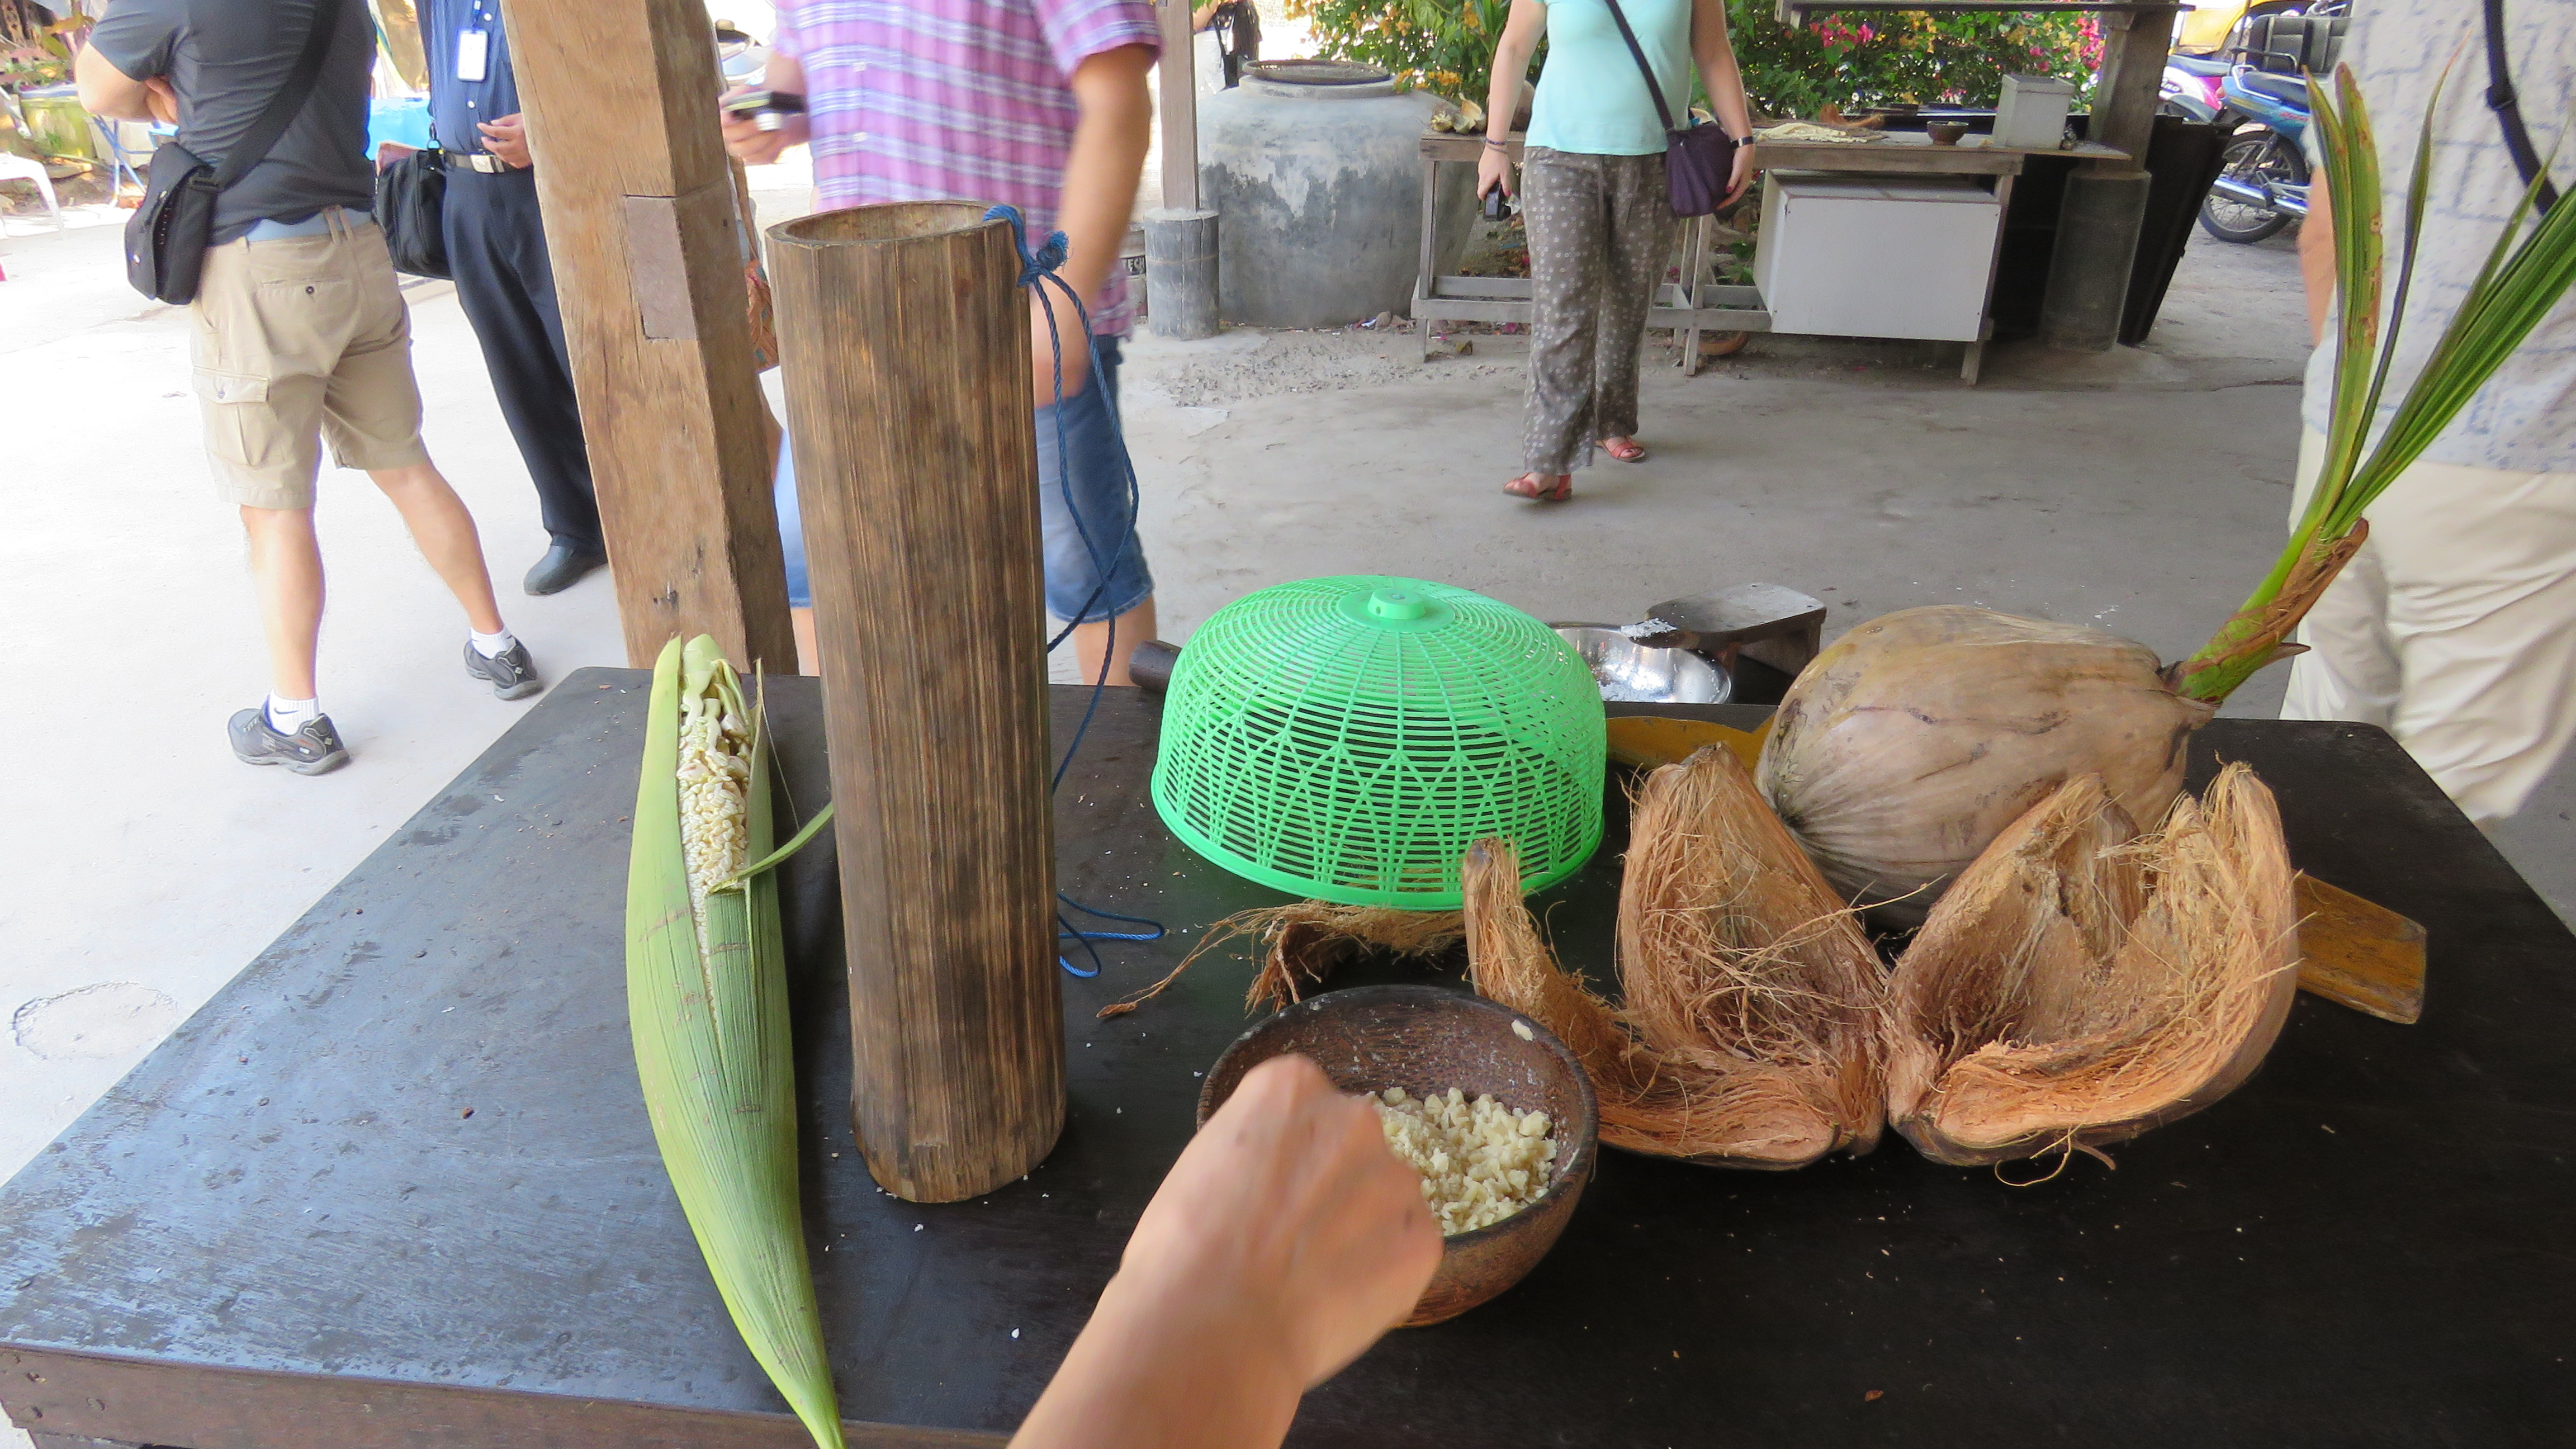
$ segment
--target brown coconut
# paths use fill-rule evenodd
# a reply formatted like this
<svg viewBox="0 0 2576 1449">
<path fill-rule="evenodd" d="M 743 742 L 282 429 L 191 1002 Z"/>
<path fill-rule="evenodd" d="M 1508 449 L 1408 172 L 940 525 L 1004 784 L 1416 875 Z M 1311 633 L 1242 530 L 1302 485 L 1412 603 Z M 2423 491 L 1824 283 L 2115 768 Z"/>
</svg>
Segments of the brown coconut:
<svg viewBox="0 0 2576 1449">
<path fill-rule="evenodd" d="M 2291 870 L 2271 792 L 2242 765 L 2228 766 L 2200 802 L 2178 798 L 2157 832 L 2141 836 L 2099 775 L 2073 778 L 2004 831 L 1947 891 L 1897 965 L 1886 1007 L 1887 1112 L 1891 1123 L 1925 1155 L 1947 1164 L 1984 1164 L 2116 1142 L 2209 1105 L 2249 1077 L 2278 1035 L 2296 989 L 2297 941 Z"/>
<path fill-rule="evenodd" d="M 1762 792 L 1845 900 L 1860 902 L 1892 929 L 1918 926 L 1942 888 L 2013 822 L 2069 779 L 2099 775 L 2113 800 L 2135 820 L 2159 821 L 2180 790 L 2189 736 L 2214 713 L 2214 706 L 2176 695 L 2152 650 L 2103 631 L 1955 605 L 1902 610 L 1864 623 L 1817 656 L 1798 677 L 1780 707 L 1757 772 Z"/>
<path fill-rule="evenodd" d="M 1629 1150 L 1732 1166 L 1780 1169 L 1804 1166 L 1838 1149 L 1863 1154 L 1875 1146 L 1883 1122 L 1878 1023 L 1885 973 L 1858 925 L 1759 796 L 1742 764 L 1720 745 L 1651 774 L 1635 803 L 1619 911 L 1617 961 L 1625 1005 L 1616 1009 L 1558 966 L 1521 899 L 1516 851 L 1492 840 L 1471 850 L 1463 870 L 1468 953 L 1476 989 L 1550 1027 L 1583 1060 L 1599 1095 L 1602 1140 Z"/>
</svg>

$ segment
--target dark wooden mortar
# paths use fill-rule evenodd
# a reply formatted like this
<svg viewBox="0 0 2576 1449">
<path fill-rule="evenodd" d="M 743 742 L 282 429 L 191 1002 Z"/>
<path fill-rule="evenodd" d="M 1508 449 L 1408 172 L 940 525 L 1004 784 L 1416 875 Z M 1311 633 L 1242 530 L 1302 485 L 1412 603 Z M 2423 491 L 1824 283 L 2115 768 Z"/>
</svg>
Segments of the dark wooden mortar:
<svg viewBox="0 0 2576 1449">
<path fill-rule="evenodd" d="M 1471 1098 L 1488 1093 L 1513 1110 L 1547 1112 L 1559 1150 L 1546 1192 L 1535 1204 L 1496 1224 L 1444 1239 L 1443 1262 L 1403 1326 L 1422 1326 L 1452 1318 L 1502 1293 L 1527 1274 L 1554 1244 L 1576 1206 L 1596 1164 L 1598 1113 L 1592 1083 L 1571 1051 L 1547 1029 L 1494 1002 L 1455 989 L 1402 983 L 1328 992 L 1284 1009 L 1252 1027 L 1231 1043 L 1210 1071 L 1200 1097 L 1197 1120 L 1203 1126 L 1251 1068 L 1274 1056 L 1296 1053 L 1314 1059 L 1336 1086 L 1347 1092 L 1378 1092 L 1395 1085 L 1422 1097 L 1456 1087 Z M 1515 1022 L 1529 1028 L 1527 1039 L 1515 1032 Z"/>
</svg>

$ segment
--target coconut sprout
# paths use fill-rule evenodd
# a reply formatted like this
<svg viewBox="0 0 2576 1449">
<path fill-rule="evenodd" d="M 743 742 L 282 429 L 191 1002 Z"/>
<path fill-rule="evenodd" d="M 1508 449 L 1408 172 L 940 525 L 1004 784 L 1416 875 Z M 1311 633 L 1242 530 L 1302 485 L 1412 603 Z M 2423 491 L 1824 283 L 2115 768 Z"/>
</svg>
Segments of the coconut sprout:
<svg viewBox="0 0 2576 1449">
<path fill-rule="evenodd" d="M 2576 281 L 2576 206 L 2556 206 L 2534 221 L 2530 196 L 2515 210 L 2422 371 L 2375 434 L 2420 233 L 2433 142 L 2429 109 L 2418 138 L 2399 268 L 2384 322 L 2381 181 L 2368 114 L 2347 68 L 2331 96 L 2313 77 L 2308 84 L 2332 199 L 2341 322 L 2326 454 L 2314 492 L 2273 567 L 2245 602 L 2193 656 L 2163 670 L 2146 647 L 2093 631 L 1964 608 L 1911 610 L 1863 625 L 1812 661 L 1787 693 L 1759 772 L 1767 796 L 1845 895 L 1880 907 L 1888 924 L 1910 926 L 1957 874 L 2026 809 L 2077 776 L 2099 775 L 2113 800 L 2138 821 L 2159 821 L 2179 787 L 2185 737 L 2257 669 L 2296 650 L 2284 641 L 2368 535 L 2363 513 L 2425 450 Z"/>
<path fill-rule="evenodd" d="M 2199 802 L 2178 798 L 2155 832 L 2142 835 L 2100 776 L 2075 777 L 2007 828 L 1944 895 L 1897 964 L 1885 1011 L 1888 1120 L 1926 1156 L 1950 1164 L 1991 1163 L 2119 1141 L 2210 1104 L 2249 1077 L 2278 1035 L 2296 989 L 2297 921 L 2290 866 L 2271 792 L 2241 764 L 2226 767 Z"/>
<path fill-rule="evenodd" d="M 1839 1150 L 1865 1154 L 1878 1140 L 1882 1113 L 1877 1018 L 1884 974 L 1865 936 L 1726 749 L 1713 746 L 1650 774 L 1635 803 L 1619 909 L 1617 968 L 1626 1002 L 1616 1009 L 1556 963 L 1522 900 L 1517 854 L 1507 842 L 1483 841 L 1469 853 L 1462 876 L 1470 969 L 1478 991 L 1547 1025 L 1582 1059 L 1599 1095 L 1602 1140 L 1629 1150 L 1734 1166 L 1792 1169 Z"/>
</svg>

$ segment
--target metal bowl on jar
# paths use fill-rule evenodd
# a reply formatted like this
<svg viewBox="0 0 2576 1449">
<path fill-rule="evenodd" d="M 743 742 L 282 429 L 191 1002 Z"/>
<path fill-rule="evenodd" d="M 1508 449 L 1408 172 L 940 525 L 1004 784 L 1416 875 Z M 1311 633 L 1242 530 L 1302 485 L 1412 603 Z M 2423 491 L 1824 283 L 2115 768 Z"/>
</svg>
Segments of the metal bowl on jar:
<svg viewBox="0 0 2576 1449">
<path fill-rule="evenodd" d="M 1733 691 L 1730 673 L 1704 657 L 1684 649 L 1643 645 L 1616 626 L 1593 623 L 1560 623 L 1549 626 L 1577 651 L 1593 674 L 1605 701 L 1626 702 L 1711 704 L 1728 702 Z"/>
</svg>

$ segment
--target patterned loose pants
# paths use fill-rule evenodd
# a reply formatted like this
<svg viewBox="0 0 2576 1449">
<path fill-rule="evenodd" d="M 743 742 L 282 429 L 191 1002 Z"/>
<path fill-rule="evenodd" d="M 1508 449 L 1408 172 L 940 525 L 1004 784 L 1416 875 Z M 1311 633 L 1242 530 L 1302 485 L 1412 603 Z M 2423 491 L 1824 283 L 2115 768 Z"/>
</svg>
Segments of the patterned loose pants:
<svg viewBox="0 0 2576 1449">
<path fill-rule="evenodd" d="M 1566 474 L 1587 463 L 1597 440 L 1636 432 L 1640 355 L 1645 319 L 1674 242 L 1677 221 L 1670 207 L 1663 155 L 1600 155 L 1531 147 L 1525 152 L 1521 193 L 1530 253 L 1535 307 L 1524 441 L 1527 470 L 1544 475 Z"/>
</svg>

